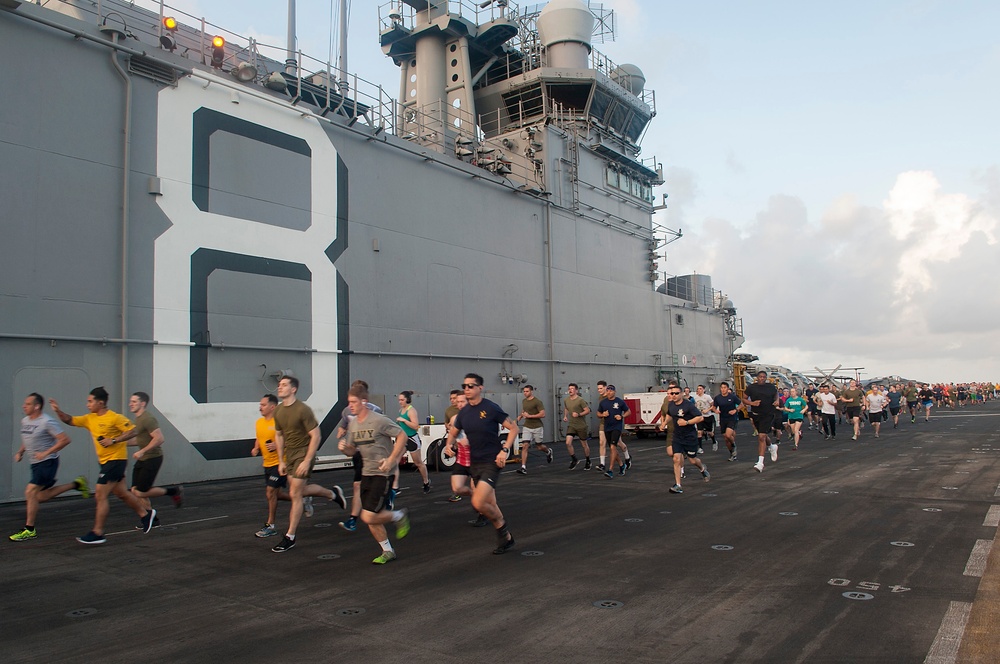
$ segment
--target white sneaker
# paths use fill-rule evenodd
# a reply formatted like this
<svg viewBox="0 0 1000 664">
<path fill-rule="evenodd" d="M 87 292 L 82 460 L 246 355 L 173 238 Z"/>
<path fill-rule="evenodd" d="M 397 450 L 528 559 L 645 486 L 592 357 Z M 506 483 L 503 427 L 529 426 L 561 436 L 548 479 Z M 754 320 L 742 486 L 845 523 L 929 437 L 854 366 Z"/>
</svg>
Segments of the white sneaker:
<svg viewBox="0 0 1000 664">
<path fill-rule="evenodd" d="M 717 442 L 713 442 L 712 447 L 712 451 L 714 452 L 718 451 L 718 444 Z"/>
<path fill-rule="evenodd" d="M 768 447 L 770 455 L 772 462 L 776 462 L 777 458 L 778 450 L 778 446 L 775 444 L 773 444 Z"/>
<path fill-rule="evenodd" d="M 312 496 L 306 496 L 303 500 L 303 511 L 306 517 L 309 518 L 313 516 L 314 510 Z"/>
<path fill-rule="evenodd" d="M 756 463 L 753 467 L 757 472 L 762 473 L 764 468 L 764 465 L 762 461 L 760 461 Z"/>
</svg>

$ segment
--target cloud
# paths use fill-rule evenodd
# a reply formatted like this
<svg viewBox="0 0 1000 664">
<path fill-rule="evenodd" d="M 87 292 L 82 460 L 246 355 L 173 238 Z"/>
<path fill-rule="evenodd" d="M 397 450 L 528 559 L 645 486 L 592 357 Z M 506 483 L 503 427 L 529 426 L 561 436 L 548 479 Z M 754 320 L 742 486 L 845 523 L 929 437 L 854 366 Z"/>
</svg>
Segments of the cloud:
<svg viewBox="0 0 1000 664">
<path fill-rule="evenodd" d="M 741 175 L 745 173 L 746 169 L 743 163 L 738 159 L 734 150 L 730 148 L 727 153 L 726 161 L 726 165 L 728 169 L 732 174 Z"/>
<path fill-rule="evenodd" d="M 880 206 L 862 206 L 850 195 L 834 201 L 817 222 L 810 221 L 803 201 L 787 194 L 772 196 L 750 224 L 738 227 L 726 219 L 703 219 L 671 252 L 669 270 L 680 274 L 693 271 L 711 274 L 714 286 L 725 291 L 738 306 L 748 341 L 745 349 L 767 361 L 810 372 L 816 366 L 831 368 L 837 364 L 865 367 L 866 375 L 904 374 L 927 379 L 958 380 L 1000 378 L 1000 346 L 995 340 L 1000 327 L 1000 312 L 995 294 L 1000 291 L 1000 171 L 991 168 L 980 179 L 984 190 L 979 197 L 945 191 L 933 173 L 924 171 L 902 172 Z M 698 248 L 687 252 L 684 245 Z"/>
</svg>

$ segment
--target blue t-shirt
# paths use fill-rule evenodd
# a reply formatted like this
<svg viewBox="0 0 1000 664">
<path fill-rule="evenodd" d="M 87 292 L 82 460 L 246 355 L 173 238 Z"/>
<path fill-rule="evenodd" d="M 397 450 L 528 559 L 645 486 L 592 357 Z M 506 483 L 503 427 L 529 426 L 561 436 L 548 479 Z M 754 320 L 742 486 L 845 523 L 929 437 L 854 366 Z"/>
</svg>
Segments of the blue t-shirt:
<svg viewBox="0 0 1000 664">
<path fill-rule="evenodd" d="M 472 463 L 494 462 L 502 447 L 499 435 L 499 427 L 509 416 L 495 403 L 484 398 L 477 405 L 468 404 L 460 410 L 454 421 L 454 427 L 465 433 L 469 441 Z"/>
<path fill-rule="evenodd" d="M 730 414 L 730 411 L 737 410 L 740 404 L 740 400 L 734 392 L 729 392 L 728 396 L 716 395 L 713 400 L 714 405 L 720 410 L 719 414 L 720 420 L 729 420 L 738 419 L 738 412 L 735 414 Z"/>
<path fill-rule="evenodd" d="M 682 419 L 686 420 L 701 416 L 701 413 L 695 405 L 687 400 L 683 400 L 680 405 L 670 402 L 668 406 L 668 413 L 673 419 L 675 424 L 673 441 L 693 443 L 697 440 L 697 424 L 688 424 L 684 426 L 677 425 L 677 420 Z"/>
<path fill-rule="evenodd" d="M 614 430 L 623 430 L 625 414 L 628 409 L 627 404 L 621 399 L 617 397 L 613 399 L 603 399 L 599 404 L 597 409 L 601 412 L 607 412 L 608 414 L 604 419 L 604 427 L 605 431 Z M 614 415 L 621 415 L 621 419 L 616 419 Z"/>
<path fill-rule="evenodd" d="M 888 394 L 889 406 L 892 408 L 899 408 L 901 404 L 902 393 L 894 391 L 890 391 Z"/>
</svg>

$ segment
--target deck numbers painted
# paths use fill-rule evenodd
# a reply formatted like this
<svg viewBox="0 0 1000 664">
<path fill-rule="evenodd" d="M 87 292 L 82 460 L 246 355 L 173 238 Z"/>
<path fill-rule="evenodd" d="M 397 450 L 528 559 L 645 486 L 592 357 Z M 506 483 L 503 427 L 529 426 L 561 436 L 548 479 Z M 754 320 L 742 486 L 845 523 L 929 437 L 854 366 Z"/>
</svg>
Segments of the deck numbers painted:
<svg viewBox="0 0 1000 664">
<path fill-rule="evenodd" d="M 876 582 L 862 581 L 855 583 L 851 580 L 843 578 L 833 578 L 828 581 L 828 585 L 836 587 L 852 587 L 859 591 L 869 591 L 857 593 L 862 595 L 881 590 L 888 590 L 892 593 L 902 593 L 910 591 L 911 588 L 898 585 L 886 585 Z M 847 597 L 853 593 L 844 592 L 843 596 Z M 864 599 L 870 599 L 875 596 L 871 596 Z M 855 597 L 848 597 L 851 599 L 859 599 Z"/>
</svg>

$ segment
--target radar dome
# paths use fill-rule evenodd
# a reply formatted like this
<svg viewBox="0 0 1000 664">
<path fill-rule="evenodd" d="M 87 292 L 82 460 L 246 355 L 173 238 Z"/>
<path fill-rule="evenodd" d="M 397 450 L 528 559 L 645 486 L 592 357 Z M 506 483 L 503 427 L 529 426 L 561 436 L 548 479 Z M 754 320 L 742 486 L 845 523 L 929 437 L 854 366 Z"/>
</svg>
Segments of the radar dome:
<svg viewBox="0 0 1000 664">
<path fill-rule="evenodd" d="M 586 3 L 581 0 L 551 0 L 540 13 L 536 21 L 539 37 L 546 50 L 548 67 L 587 69 L 595 20 Z"/>
<path fill-rule="evenodd" d="M 638 97 L 643 92 L 646 79 L 642 71 L 637 65 L 631 64 L 623 64 L 615 68 L 611 75 L 612 80 L 628 90 L 634 95 Z"/>
</svg>

